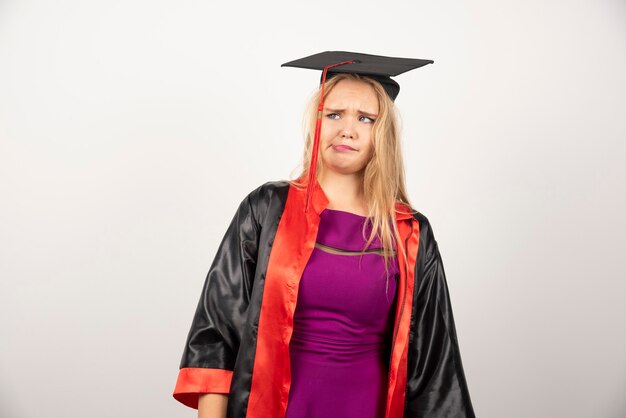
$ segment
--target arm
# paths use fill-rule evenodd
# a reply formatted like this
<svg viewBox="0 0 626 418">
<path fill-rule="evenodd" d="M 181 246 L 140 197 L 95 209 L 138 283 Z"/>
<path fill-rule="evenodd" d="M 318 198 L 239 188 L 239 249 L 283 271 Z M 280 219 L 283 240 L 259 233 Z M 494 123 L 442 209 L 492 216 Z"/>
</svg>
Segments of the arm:
<svg viewBox="0 0 626 418">
<path fill-rule="evenodd" d="M 415 332 L 408 363 L 408 381 L 406 399 L 407 416 L 418 416 L 426 418 L 452 417 L 459 418 L 471 418 L 475 417 L 462 364 L 446 277 L 441 256 L 431 228 L 426 219 L 421 228 L 423 232 L 419 250 L 423 253 L 419 257 L 416 280 L 417 292 L 415 303 Z"/>
<path fill-rule="evenodd" d="M 198 411 L 198 418 L 226 418 L 226 410 L 228 399 L 228 395 L 213 393 L 203 394 L 199 396 Z"/>
<path fill-rule="evenodd" d="M 198 408 L 201 394 L 220 394 L 225 395 L 229 393 L 235 361 L 239 349 L 241 333 L 245 320 L 255 273 L 260 227 L 254 215 L 250 197 L 253 191 L 240 204 L 220 244 L 203 286 L 201 294 L 184 349 L 177 381 L 173 395 L 175 399 L 192 408 Z M 224 407 L 226 396 L 203 396 L 203 410 Z"/>
</svg>

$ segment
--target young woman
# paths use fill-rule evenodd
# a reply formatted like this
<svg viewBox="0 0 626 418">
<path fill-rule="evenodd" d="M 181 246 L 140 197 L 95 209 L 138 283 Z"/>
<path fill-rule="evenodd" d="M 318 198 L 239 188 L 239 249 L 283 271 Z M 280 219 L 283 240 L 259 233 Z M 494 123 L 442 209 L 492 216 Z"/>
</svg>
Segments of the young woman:
<svg viewBox="0 0 626 418">
<path fill-rule="evenodd" d="M 266 182 L 245 196 L 228 228 L 209 271 L 185 347 L 174 396 L 178 401 L 199 410 L 199 417 L 373 418 L 428 417 L 475 417 L 461 361 L 443 264 L 428 218 L 411 208 L 406 194 L 401 150 L 393 101 L 400 87 L 385 72 L 400 59 L 343 52 L 313 55 L 324 69 L 321 88 L 310 105 L 311 128 L 306 140 L 303 169 L 296 180 Z M 311 69 L 309 56 L 302 66 Z M 420 66 L 433 61 L 416 60 Z"/>
</svg>

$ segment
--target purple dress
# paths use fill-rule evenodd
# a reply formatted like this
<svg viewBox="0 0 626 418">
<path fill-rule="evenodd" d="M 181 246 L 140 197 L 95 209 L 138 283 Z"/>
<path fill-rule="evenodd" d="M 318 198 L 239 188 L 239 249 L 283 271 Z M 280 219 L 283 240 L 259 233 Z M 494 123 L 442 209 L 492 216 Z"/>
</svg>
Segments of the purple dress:
<svg viewBox="0 0 626 418">
<path fill-rule="evenodd" d="M 386 280 L 382 254 L 373 253 L 359 254 L 335 254 L 331 248 L 360 252 L 365 244 L 361 229 L 366 217 L 339 210 L 325 209 L 321 215 L 316 245 L 300 280 L 293 332 L 290 345 L 291 383 L 286 414 L 286 418 L 383 418 L 386 399 L 389 346 L 393 329 L 396 298 L 396 275 L 398 271 L 397 257 L 392 258 L 389 266 L 387 295 L 385 291 Z M 383 247 L 377 237 L 370 245 L 369 250 Z"/>
</svg>

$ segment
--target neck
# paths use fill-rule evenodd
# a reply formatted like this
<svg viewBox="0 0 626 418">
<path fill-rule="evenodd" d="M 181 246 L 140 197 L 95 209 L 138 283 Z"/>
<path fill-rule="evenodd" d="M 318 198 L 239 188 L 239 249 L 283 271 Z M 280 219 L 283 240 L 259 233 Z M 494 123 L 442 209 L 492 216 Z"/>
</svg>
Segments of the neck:
<svg viewBox="0 0 626 418">
<path fill-rule="evenodd" d="M 364 198 L 362 183 L 362 173 L 358 173 L 345 175 L 326 171 L 328 172 L 322 174 L 318 180 L 319 183 L 329 201 L 328 209 L 346 210 L 352 212 L 363 213 L 367 212 L 367 205 Z"/>
</svg>

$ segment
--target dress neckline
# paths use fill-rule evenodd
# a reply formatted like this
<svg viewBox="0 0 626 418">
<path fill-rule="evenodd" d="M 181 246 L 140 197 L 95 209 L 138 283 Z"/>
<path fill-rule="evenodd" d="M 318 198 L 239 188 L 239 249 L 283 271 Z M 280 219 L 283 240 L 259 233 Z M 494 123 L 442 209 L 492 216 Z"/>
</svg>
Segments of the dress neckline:
<svg viewBox="0 0 626 418">
<path fill-rule="evenodd" d="M 367 218 L 367 216 L 359 215 L 351 212 L 335 209 L 326 208 L 323 210 L 328 211 L 342 213 L 354 216 L 355 217 L 361 218 L 363 219 Z"/>
</svg>

